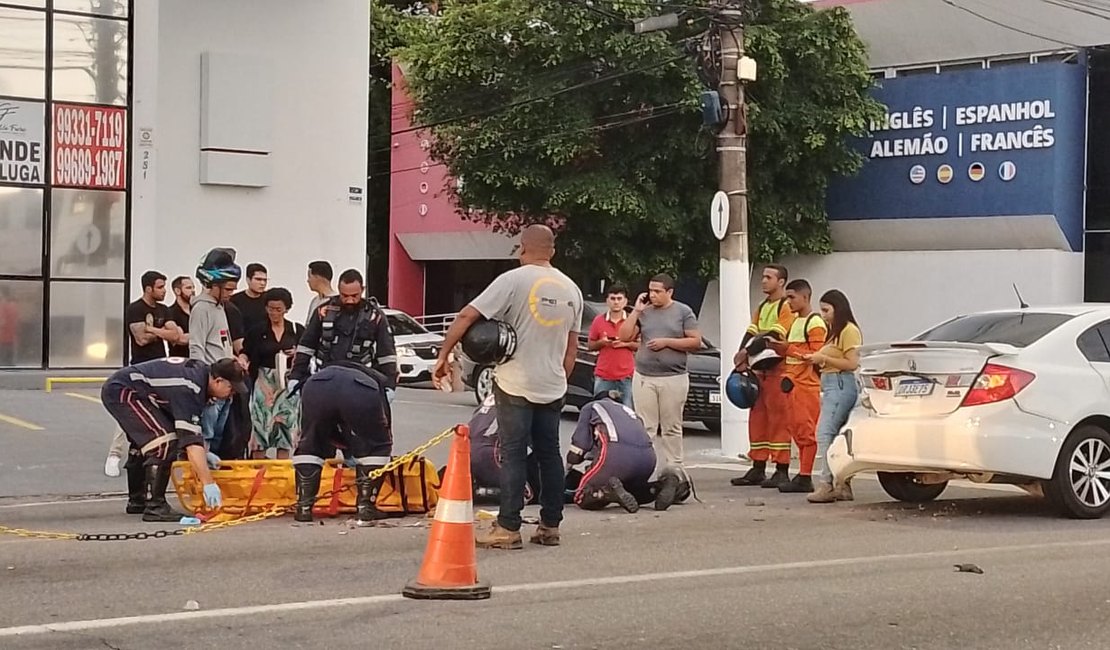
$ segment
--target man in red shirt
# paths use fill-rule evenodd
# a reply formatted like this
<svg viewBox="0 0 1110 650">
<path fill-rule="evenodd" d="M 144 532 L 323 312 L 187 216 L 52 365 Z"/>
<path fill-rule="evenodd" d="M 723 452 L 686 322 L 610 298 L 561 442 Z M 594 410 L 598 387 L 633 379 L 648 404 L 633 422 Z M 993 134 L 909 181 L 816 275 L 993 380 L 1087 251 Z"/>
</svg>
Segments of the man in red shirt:
<svg viewBox="0 0 1110 650">
<path fill-rule="evenodd" d="M 588 336 L 588 349 L 598 352 L 595 370 L 594 395 L 612 390 L 620 392 L 622 404 L 632 407 L 632 378 L 635 368 L 635 353 L 639 346 L 639 341 L 623 342 L 619 339 L 618 333 L 621 325 L 625 321 L 628 298 L 627 290 L 623 286 L 613 285 L 608 291 L 606 300 L 608 311 L 597 316 L 591 325 Z"/>
</svg>

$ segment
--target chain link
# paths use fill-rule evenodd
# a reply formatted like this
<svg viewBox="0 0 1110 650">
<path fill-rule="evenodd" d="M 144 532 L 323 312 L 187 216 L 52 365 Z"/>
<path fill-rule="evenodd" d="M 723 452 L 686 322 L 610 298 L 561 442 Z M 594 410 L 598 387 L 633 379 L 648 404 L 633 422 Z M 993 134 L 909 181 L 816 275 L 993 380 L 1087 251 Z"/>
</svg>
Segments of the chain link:
<svg viewBox="0 0 1110 650">
<path fill-rule="evenodd" d="M 0 525 L 0 534 L 7 534 L 34 539 L 92 541 L 118 541 L 160 539 L 173 536 L 184 536 L 224 529 L 282 516 L 289 511 L 285 506 L 271 506 L 261 512 L 250 515 L 244 515 L 225 521 L 206 523 L 181 529 L 131 533 L 68 533 L 27 530 Z M 376 479 L 424 454 L 428 450 L 453 436 L 457 430 L 457 426 L 447 429 L 403 455 L 395 458 L 385 465 L 369 474 L 370 479 Z M 350 490 L 350 485 L 317 497 L 317 501 L 331 499 L 334 495 Z"/>
</svg>

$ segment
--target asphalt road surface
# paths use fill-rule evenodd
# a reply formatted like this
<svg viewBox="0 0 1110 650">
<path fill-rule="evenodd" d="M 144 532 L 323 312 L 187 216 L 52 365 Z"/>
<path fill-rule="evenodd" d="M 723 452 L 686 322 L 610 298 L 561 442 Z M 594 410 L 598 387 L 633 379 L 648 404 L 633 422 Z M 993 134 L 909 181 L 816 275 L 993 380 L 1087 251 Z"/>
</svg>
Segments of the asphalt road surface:
<svg viewBox="0 0 1110 650">
<path fill-rule="evenodd" d="M 614 508 L 598 513 L 568 508 L 561 547 L 526 546 L 522 551 L 478 551 L 479 575 L 493 585 L 492 599 L 477 602 L 411 601 L 398 594 L 419 569 L 427 536 L 426 521 L 412 517 L 389 527 L 357 529 L 341 518 L 301 527 L 283 518 L 197 535 L 160 540 L 94 543 L 0 537 L 0 648 L 276 648 L 667 648 L 886 649 L 899 648 L 1110 648 L 1110 591 L 1104 576 L 1110 569 L 1110 521 L 1059 520 L 1041 501 L 1006 489 L 952 486 L 937 503 L 920 506 L 892 503 L 867 476 L 856 480 L 856 502 L 818 506 L 769 490 L 729 487 L 726 479 L 740 470 L 711 457 L 716 437 L 691 431 L 695 470 L 700 499 L 660 514 L 649 508 L 631 516 Z M 118 491 L 123 480 L 98 477 L 111 424 L 95 404 L 60 393 L 0 394 L 0 414 L 42 428 L 35 431 L 0 419 L 0 494 L 42 495 L 0 498 L 0 524 L 34 529 L 108 532 L 158 529 L 122 514 L 122 501 L 108 496 L 68 502 L 57 495 Z M 465 418 L 472 407 L 468 396 L 403 390 L 398 400 L 399 448 Z M 955 564 L 975 564 L 983 573 L 956 572 Z"/>
</svg>

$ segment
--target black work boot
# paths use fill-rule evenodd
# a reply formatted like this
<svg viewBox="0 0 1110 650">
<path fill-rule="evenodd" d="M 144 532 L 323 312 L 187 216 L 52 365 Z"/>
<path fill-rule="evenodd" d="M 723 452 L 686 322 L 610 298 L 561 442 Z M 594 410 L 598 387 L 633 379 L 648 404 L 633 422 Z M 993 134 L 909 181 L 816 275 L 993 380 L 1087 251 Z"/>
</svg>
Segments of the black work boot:
<svg viewBox="0 0 1110 650">
<path fill-rule="evenodd" d="M 680 480 L 676 473 L 668 471 L 659 478 L 659 489 L 655 501 L 654 508 L 658 511 L 666 511 L 675 501 Z"/>
<path fill-rule="evenodd" d="M 789 469 L 789 464 L 776 464 L 776 469 L 772 476 L 768 478 L 761 483 L 761 488 L 778 488 L 779 486 L 790 482 Z"/>
<path fill-rule="evenodd" d="M 126 509 L 126 514 L 143 514 L 146 507 L 146 488 L 145 475 L 142 457 L 131 455 L 124 465 L 126 471 L 128 487 L 128 498 Z"/>
<path fill-rule="evenodd" d="M 639 504 L 636 498 L 626 490 L 619 478 L 612 476 L 609 480 L 606 492 L 611 502 L 619 505 L 630 513 L 638 512 Z"/>
<path fill-rule="evenodd" d="M 294 513 L 294 520 L 298 522 L 313 522 L 313 509 L 318 493 L 322 469 L 320 465 L 310 464 L 294 464 L 297 498 Z"/>
<path fill-rule="evenodd" d="M 813 493 L 814 487 L 811 476 L 798 474 L 793 480 L 778 486 L 779 491 L 783 493 Z"/>
<path fill-rule="evenodd" d="M 167 460 L 144 464 L 146 497 L 142 520 L 146 522 L 178 522 L 185 515 L 172 509 L 166 501 L 165 494 L 169 480 L 172 463 Z"/>
<path fill-rule="evenodd" d="M 379 469 L 383 466 L 367 466 L 359 465 L 356 469 L 356 485 L 357 489 L 356 510 L 356 523 L 360 525 L 387 518 L 388 514 L 382 512 L 376 508 L 375 499 L 380 487 L 384 480 L 384 475 L 374 479 L 370 479 L 371 472 Z"/>
<path fill-rule="evenodd" d="M 766 477 L 766 461 L 756 461 L 744 476 L 732 478 L 730 482 L 732 486 L 754 486 L 761 485 Z"/>
</svg>

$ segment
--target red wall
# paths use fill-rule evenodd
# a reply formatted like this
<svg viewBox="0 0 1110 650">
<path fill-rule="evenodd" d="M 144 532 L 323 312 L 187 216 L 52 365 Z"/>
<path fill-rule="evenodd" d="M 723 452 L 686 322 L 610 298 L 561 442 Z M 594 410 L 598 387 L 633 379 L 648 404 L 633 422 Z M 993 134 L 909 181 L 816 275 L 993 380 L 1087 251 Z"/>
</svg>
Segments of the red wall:
<svg viewBox="0 0 1110 650">
<path fill-rule="evenodd" d="M 388 305 L 414 315 L 422 315 L 424 311 L 424 287 L 426 279 L 423 264 L 410 258 L 396 235 L 400 233 L 466 232 L 486 229 L 484 225 L 462 219 L 451 203 L 450 182 L 445 167 L 432 160 L 422 144 L 426 136 L 418 131 L 407 131 L 414 125 L 411 117 L 413 103 L 407 94 L 403 76 L 398 66 L 394 65 L 392 76 L 393 84 L 391 108 L 391 160 L 392 164 L 391 185 Z"/>
</svg>

